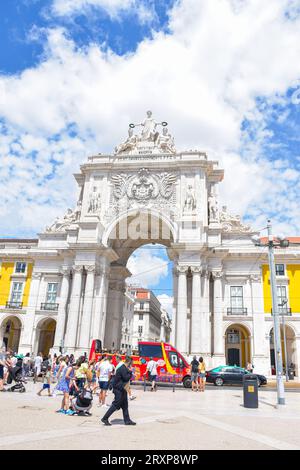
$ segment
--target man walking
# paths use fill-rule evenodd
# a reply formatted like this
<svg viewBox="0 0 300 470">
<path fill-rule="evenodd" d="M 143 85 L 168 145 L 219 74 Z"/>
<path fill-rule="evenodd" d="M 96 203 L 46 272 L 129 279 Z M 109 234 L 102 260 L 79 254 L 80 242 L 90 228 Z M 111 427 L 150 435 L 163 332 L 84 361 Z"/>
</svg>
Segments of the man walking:
<svg viewBox="0 0 300 470">
<path fill-rule="evenodd" d="M 104 407 L 109 405 L 105 404 L 106 397 L 109 386 L 109 382 L 112 374 L 114 370 L 114 366 L 112 364 L 112 358 L 113 357 L 109 356 L 104 358 L 104 359 L 101 363 L 98 368 L 99 374 L 99 386 L 100 390 L 99 399 L 99 406 L 100 406 Z"/>
<path fill-rule="evenodd" d="M 131 374 L 130 368 L 131 364 L 131 359 L 126 357 L 125 363 L 122 361 L 120 356 L 117 356 L 117 361 L 118 363 L 116 367 L 115 375 L 113 379 L 113 391 L 115 398 L 113 402 L 109 409 L 106 413 L 101 420 L 104 425 L 108 426 L 112 425 L 108 420 L 111 415 L 116 411 L 122 408 L 123 413 L 123 417 L 125 425 L 135 425 L 136 423 L 131 420 L 129 416 L 128 407 L 128 400 L 126 387 L 130 380 Z"/>
<path fill-rule="evenodd" d="M 147 365 L 147 371 L 149 374 L 149 379 L 151 382 L 151 391 L 157 391 L 156 379 L 157 375 L 157 362 L 153 360 L 152 356 L 150 359 L 150 360 Z"/>
</svg>

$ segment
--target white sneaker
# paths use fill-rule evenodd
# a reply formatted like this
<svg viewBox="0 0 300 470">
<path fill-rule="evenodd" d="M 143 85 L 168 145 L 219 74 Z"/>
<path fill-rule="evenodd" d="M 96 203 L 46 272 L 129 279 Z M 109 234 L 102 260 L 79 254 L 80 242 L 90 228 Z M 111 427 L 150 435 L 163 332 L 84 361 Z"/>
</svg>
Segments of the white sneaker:
<svg viewBox="0 0 300 470">
<path fill-rule="evenodd" d="M 137 398 L 136 396 L 132 396 L 128 399 L 133 400 Z"/>
<path fill-rule="evenodd" d="M 108 408 L 111 406 L 107 404 L 103 404 L 102 407 Z"/>
</svg>

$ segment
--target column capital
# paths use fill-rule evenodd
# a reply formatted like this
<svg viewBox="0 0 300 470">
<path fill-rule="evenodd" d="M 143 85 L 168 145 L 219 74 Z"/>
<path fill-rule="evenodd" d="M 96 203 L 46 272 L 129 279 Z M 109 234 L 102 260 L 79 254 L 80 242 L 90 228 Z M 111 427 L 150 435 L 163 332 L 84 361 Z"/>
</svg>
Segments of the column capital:
<svg viewBox="0 0 300 470">
<path fill-rule="evenodd" d="M 72 268 L 73 272 L 78 273 L 82 273 L 84 268 L 84 266 L 82 265 L 74 265 Z"/>
<path fill-rule="evenodd" d="M 224 272 L 221 270 L 217 270 L 219 271 L 212 271 L 212 276 L 214 280 L 218 279 L 222 279 L 224 275 Z"/>
<path fill-rule="evenodd" d="M 176 269 L 178 274 L 183 274 L 187 273 L 189 266 L 185 265 L 177 265 Z"/>
<path fill-rule="evenodd" d="M 251 274 L 249 277 L 250 281 L 253 282 L 260 282 L 261 280 L 261 276 L 258 274 Z"/>
<path fill-rule="evenodd" d="M 87 265 L 86 264 L 85 269 L 88 273 L 94 273 L 96 270 L 96 266 L 94 265 Z"/>
<path fill-rule="evenodd" d="M 33 272 L 32 275 L 32 279 L 40 280 L 42 276 L 42 273 L 38 272 Z"/>
<path fill-rule="evenodd" d="M 61 275 L 65 276 L 69 276 L 70 274 L 70 272 L 71 268 L 66 266 L 62 266 L 60 269 L 60 271 L 59 271 Z"/>
<path fill-rule="evenodd" d="M 201 266 L 191 266 L 191 269 L 190 267 L 192 274 L 201 274 L 203 269 L 202 268 Z"/>
</svg>

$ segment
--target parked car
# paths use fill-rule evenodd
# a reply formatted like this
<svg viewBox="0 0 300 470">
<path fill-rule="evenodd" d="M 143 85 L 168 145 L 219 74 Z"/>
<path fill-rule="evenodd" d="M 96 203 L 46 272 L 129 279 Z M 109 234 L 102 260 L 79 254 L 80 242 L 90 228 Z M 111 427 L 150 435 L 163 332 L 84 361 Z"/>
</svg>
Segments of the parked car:
<svg viewBox="0 0 300 470">
<path fill-rule="evenodd" d="M 220 366 L 218 367 L 206 372 L 206 379 L 207 383 L 212 383 L 217 386 L 223 386 L 224 384 L 233 385 L 242 385 L 245 374 L 251 373 L 243 368 L 235 366 Z M 267 384 L 267 380 L 265 376 L 258 374 L 253 374 L 257 376 L 258 386 L 265 385 Z"/>
</svg>

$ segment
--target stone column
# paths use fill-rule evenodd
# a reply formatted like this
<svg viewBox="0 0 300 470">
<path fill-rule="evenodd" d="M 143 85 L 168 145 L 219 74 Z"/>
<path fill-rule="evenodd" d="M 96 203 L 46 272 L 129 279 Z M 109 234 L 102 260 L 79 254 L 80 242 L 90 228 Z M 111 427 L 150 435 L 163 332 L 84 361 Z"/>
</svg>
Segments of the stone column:
<svg viewBox="0 0 300 470">
<path fill-rule="evenodd" d="M 176 347 L 181 353 L 186 354 L 187 352 L 187 274 L 188 266 L 178 266 L 178 283 L 177 314 L 176 337 Z"/>
<path fill-rule="evenodd" d="M 251 298 L 251 303 L 252 311 L 247 314 L 253 316 L 253 340 L 251 346 L 251 353 L 252 357 L 248 359 L 254 364 L 256 373 L 261 373 L 267 375 L 270 373 L 270 363 L 269 359 L 270 353 L 270 347 L 269 340 L 266 341 L 265 336 L 265 321 L 262 286 L 260 274 L 250 274 Z"/>
<path fill-rule="evenodd" d="M 20 342 L 19 349 L 19 353 L 23 353 L 33 352 L 33 338 L 35 330 L 34 321 L 35 323 L 35 314 L 38 307 L 39 292 L 40 288 L 42 274 L 37 272 L 33 272 L 32 275 L 28 305 L 26 309 L 26 314 L 24 320 L 24 326 L 21 332 Z"/>
<path fill-rule="evenodd" d="M 209 277 L 210 275 L 207 269 L 203 271 L 202 283 L 203 287 L 202 292 L 201 317 L 200 335 L 201 341 L 201 354 L 206 357 L 210 356 L 211 352 L 211 336 L 210 313 L 209 290 Z"/>
<path fill-rule="evenodd" d="M 69 292 L 70 276 L 70 270 L 67 268 L 63 268 L 61 272 L 63 275 L 61 285 L 59 303 L 56 329 L 53 349 L 57 353 L 59 353 L 59 349 L 62 345 L 63 340 L 64 336 L 66 321 L 66 310 Z"/>
<path fill-rule="evenodd" d="M 174 298 L 173 302 L 172 317 L 171 331 L 170 340 L 171 344 L 174 345 L 176 344 L 176 335 L 177 315 L 177 301 L 178 281 L 178 275 L 177 268 L 173 267 L 173 294 Z"/>
<path fill-rule="evenodd" d="M 95 290 L 96 288 L 95 297 L 95 304 L 93 320 L 92 325 L 92 339 L 100 339 L 101 335 L 101 325 L 103 314 L 103 302 L 104 288 L 105 280 L 104 273 L 103 269 L 99 268 L 96 272 L 95 281 Z"/>
<path fill-rule="evenodd" d="M 85 352 L 88 353 L 91 345 L 90 342 L 90 335 L 92 315 L 92 310 L 94 298 L 95 269 L 94 264 L 89 266 L 84 266 L 87 272 L 87 276 L 86 280 L 84 300 L 79 339 L 79 344 L 80 352 L 83 353 Z"/>
<path fill-rule="evenodd" d="M 102 342 L 102 345 L 104 345 L 105 338 L 106 332 L 106 325 L 107 311 L 108 297 L 109 281 L 107 277 L 106 273 L 104 273 L 103 295 L 102 313 L 102 317 L 100 327 L 100 338 Z"/>
<path fill-rule="evenodd" d="M 192 277 L 192 305 L 191 328 L 191 354 L 197 354 L 203 350 L 203 345 L 201 341 L 201 281 L 201 266 L 191 266 Z"/>
<path fill-rule="evenodd" d="M 223 330 L 223 315 L 222 308 L 223 302 L 222 287 L 222 283 L 223 271 L 216 271 L 212 273 L 214 280 L 214 318 L 213 322 L 214 340 L 214 364 L 224 363 L 225 357 L 225 348 Z"/>
<path fill-rule="evenodd" d="M 83 266 L 79 265 L 75 265 L 73 268 L 73 283 L 69 310 L 67 324 L 67 328 L 65 338 L 65 347 L 68 353 L 75 353 L 78 324 L 79 318 L 79 311 L 81 299 L 82 280 Z"/>
</svg>

